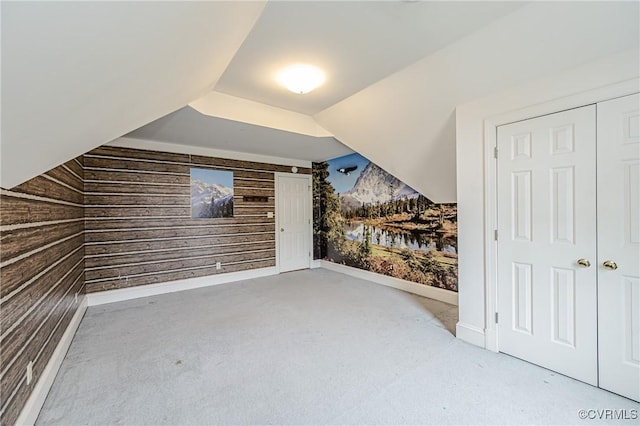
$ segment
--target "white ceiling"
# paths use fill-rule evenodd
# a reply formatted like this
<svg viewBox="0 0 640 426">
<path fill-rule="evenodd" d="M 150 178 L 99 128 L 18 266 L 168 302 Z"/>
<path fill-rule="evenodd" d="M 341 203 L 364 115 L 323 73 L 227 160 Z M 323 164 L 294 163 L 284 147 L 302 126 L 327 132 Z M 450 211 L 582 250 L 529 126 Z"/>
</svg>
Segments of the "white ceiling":
<svg viewBox="0 0 640 426">
<path fill-rule="evenodd" d="M 179 111 L 128 134 L 127 138 L 150 139 L 173 143 L 318 161 L 336 157 L 353 151 L 331 138 L 325 138 L 316 144 L 308 135 L 331 134 L 319 126 L 310 116 L 333 105 L 370 85 L 502 16 L 520 8 L 525 3 L 507 2 L 407 2 L 399 1 L 377 2 L 273 1 L 268 3 L 258 20 L 215 87 L 214 91 L 189 105 L 206 115 L 199 116 L 187 110 Z M 329 76 L 325 85 L 304 96 L 289 92 L 275 83 L 275 74 L 281 67 L 296 62 L 310 62 L 323 68 Z M 238 125 L 240 121 L 258 126 Z"/>
<path fill-rule="evenodd" d="M 456 126 L 455 113 L 458 105 L 565 71 L 621 51 L 634 50 L 637 57 L 640 40 L 640 2 L 534 2 L 476 31 L 472 36 L 464 38 L 374 84 L 314 116 L 315 120 L 338 139 L 436 202 L 456 202 L 456 155 L 465 156 L 464 152 L 456 152 Z"/>
<path fill-rule="evenodd" d="M 511 12 L 525 4 L 516 2 L 444 2 L 366 1 L 272 1 L 267 4 L 260 18 L 216 85 L 216 91 L 302 113 L 312 115 L 329 107 L 387 76 L 463 37 L 492 21 Z M 327 75 L 326 83 L 308 95 L 301 96 L 277 85 L 274 78 L 277 71 L 285 66 L 297 62 L 311 63 L 323 69 Z"/>
<path fill-rule="evenodd" d="M 353 151 L 332 137 L 313 137 L 235 121 L 204 115 L 192 108 L 187 106 L 136 130 L 125 136 L 129 138 L 148 140 L 208 148 L 214 148 L 229 151 L 242 152 L 286 158 L 313 161 L 320 161 L 352 153 Z"/>
<path fill-rule="evenodd" d="M 1 1 L 1 77 L 2 81 L 1 152 L 1 187 L 9 188 L 186 105 L 211 90 L 228 65 L 263 9 L 265 1 L 243 2 L 51 2 Z"/>
<path fill-rule="evenodd" d="M 455 201 L 455 107 L 460 104 L 537 78 L 541 78 L 626 49 L 638 50 L 638 2 L 498 2 L 386 1 L 338 2 L 318 1 L 272 2 L 255 1 L 151 2 L 2 2 L 2 100 L 1 187 L 11 187 L 120 136 L 232 151 L 311 160 L 328 159 L 356 150 L 437 202 Z M 328 83 L 307 95 L 297 95 L 277 86 L 272 77 L 280 66 L 293 62 L 311 62 L 326 69 Z M 190 105 L 209 116 L 203 115 L 185 106 Z"/>
</svg>

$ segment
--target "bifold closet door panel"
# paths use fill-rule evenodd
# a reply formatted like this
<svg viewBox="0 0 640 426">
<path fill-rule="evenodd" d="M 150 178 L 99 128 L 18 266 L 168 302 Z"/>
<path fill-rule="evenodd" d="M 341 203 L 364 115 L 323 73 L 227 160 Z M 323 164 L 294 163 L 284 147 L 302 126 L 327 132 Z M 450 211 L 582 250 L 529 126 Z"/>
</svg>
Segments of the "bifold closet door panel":
<svg viewBox="0 0 640 426">
<path fill-rule="evenodd" d="M 597 384 L 596 230 L 596 106 L 592 105 L 498 127 L 497 191 L 498 197 L 498 340 L 499 350 L 588 383 Z"/>
<path fill-rule="evenodd" d="M 640 401 L 640 193 L 640 96 L 636 94 L 597 104 L 598 150 L 597 164 L 598 198 L 598 312 L 599 358 L 599 385 L 603 388 L 635 400 Z"/>
</svg>

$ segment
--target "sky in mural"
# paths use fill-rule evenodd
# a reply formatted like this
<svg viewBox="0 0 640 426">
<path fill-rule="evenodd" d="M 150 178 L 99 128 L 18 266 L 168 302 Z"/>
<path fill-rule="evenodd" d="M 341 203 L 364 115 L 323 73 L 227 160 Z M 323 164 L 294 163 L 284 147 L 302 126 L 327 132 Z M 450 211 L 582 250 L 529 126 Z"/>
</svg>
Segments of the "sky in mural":
<svg viewBox="0 0 640 426">
<path fill-rule="evenodd" d="M 370 161 L 358 153 L 355 153 L 329 160 L 328 161 L 330 174 L 328 180 L 332 185 L 336 191 L 336 193 L 342 193 L 352 189 L 357 179 Z M 357 166 L 356 170 L 350 172 L 349 176 L 343 173 L 339 173 L 338 169 L 345 167 L 355 166 Z"/>
<path fill-rule="evenodd" d="M 190 172 L 191 176 L 191 179 L 196 179 L 202 182 L 209 184 L 216 184 L 224 186 L 228 188 L 233 188 L 233 173 L 228 171 L 215 170 L 209 169 L 196 168 L 192 168 Z"/>
</svg>

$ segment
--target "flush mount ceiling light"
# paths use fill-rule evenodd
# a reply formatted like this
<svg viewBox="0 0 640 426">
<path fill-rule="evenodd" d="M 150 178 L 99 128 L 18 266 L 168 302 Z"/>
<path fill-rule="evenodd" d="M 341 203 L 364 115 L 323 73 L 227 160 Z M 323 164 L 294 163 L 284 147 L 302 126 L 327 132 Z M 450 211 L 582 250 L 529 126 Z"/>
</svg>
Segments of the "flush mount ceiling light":
<svg viewBox="0 0 640 426">
<path fill-rule="evenodd" d="M 325 79 L 325 75 L 323 71 L 313 65 L 303 64 L 296 64 L 285 68 L 278 72 L 276 76 L 278 83 L 294 93 L 305 94 L 310 92 L 324 83 Z"/>
</svg>

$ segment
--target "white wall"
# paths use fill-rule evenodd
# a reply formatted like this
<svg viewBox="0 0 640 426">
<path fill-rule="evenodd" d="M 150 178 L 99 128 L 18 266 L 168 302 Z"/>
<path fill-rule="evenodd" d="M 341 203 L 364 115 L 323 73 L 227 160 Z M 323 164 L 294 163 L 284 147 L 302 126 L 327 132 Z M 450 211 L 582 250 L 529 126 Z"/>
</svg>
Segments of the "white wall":
<svg viewBox="0 0 640 426">
<path fill-rule="evenodd" d="M 457 329 L 457 336 L 476 345 L 494 348 L 495 324 L 490 319 L 493 315 L 493 309 L 485 311 L 485 306 L 491 306 L 492 300 L 488 298 L 487 288 L 490 283 L 491 273 L 492 245 L 491 224 L 492 218 L 488 216 L 487 196 L 491 195 L 491 183 L 487 180 L 490 173 L 490 136 L 485 129 L 492 129 L 491 124 L 496 125 L 552 112 L 545 103 L 553 102 L 554 111 L 580 106 L 639 91 L 640 59 L 638 47 L 623 52 L 605 57 L 584 65 L 467 103 L 458 107 L 456 112 L 457 188 L 458 192 L 459 262 L 459 321 Z"/>
<path fill-rule="evenodd" d="M 458 105 L 525 82 L 559 72 L 616 52 L 638 47 L 638 2 L 611 2 L 534 2 L 416 63 L 376 83 L 314 116 L 318 123 L 334 134 L 336 138 L 436 202 L 456 202 L 456 140 L 455 109 Z"/>
</svg>

